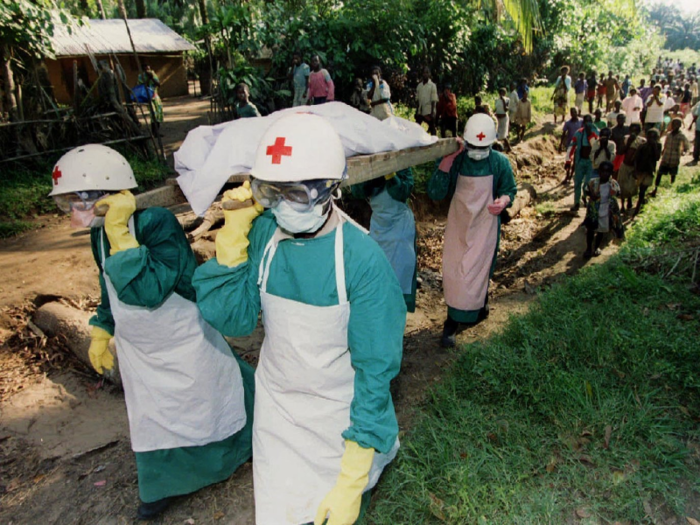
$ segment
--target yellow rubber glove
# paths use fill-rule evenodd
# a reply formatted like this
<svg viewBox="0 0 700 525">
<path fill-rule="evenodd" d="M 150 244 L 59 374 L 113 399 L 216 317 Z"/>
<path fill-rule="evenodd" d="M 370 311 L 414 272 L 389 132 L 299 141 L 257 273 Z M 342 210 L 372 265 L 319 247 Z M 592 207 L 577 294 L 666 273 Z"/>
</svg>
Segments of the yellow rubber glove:
<svg viewBox="0 0 700 525">
<path fill-rule="evenodd" d="M 224 211 L 225 224 L 218 233 L 215 239 L 217 260 L 219 264 L 230 267 L 234 267 L 248 260 L 247 249 L 249 245 L 248 236 L 254 219 L 262 213 L 264 208 L 254 200 L 249 181 L 245 181 L 242 186 L 225 192 L 222 199 Z M 250 200 L 254 203 L 239 209 L 226 210 L 226 202 L 243 203 Z"/>
<path fill-rule="evenodd" d="M 110 244 L 110 253 L 111 255 L 124 250 L 138 247 L 139 243 L 129 231 L 128 226 L 128 221 L 136 209 L 136 202 L 132 193 L 126 189 L 118 193 L 110 195 L 98 201 L 95 206 L 108 206 L 109 208 L 105 216 L 105 223 L 104 227 Z"/>
<path fill-rule="evenodd" d="M 363 491 L 367 486 L 369 479 L 369 473 L 373 460 L 375 451 L 372 447 L 368 449 L 360 447 L 356 442 L 345 440 L 345 451 L 341 463 L 341 470 L 334 488 L 329 492 L 321 503 L 318 510 L 314 525 L 323 525 L 327 518 L 326 525 L 354 525 L 359 515 Z"/>
<path fill-rule="evenodd" d="M 390 180 L 396 176 L 396 174 L 395 172 L 387 175 L 385 175 L 385 180 Z"/>
<path fill-rule="evenodd" d="M 94 325 L 91 334 L 91 343 L 89 349 L 89 358 L 93 367 L 99 374 L 103 374 L 104 369 L 111 370 L 114 365 L 114 360 L 113 356 L 109 350 L 109 342 L 113 336 L 103 329 Z"/>
</svg>

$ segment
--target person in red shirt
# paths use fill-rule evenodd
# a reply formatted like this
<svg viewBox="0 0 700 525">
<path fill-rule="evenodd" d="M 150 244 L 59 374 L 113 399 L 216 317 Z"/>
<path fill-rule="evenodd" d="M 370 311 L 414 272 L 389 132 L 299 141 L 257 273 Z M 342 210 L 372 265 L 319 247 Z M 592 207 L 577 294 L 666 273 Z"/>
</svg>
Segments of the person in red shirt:
<svg viewBox="0 0 700 525">
<path fill-rule="evenodd" d="M 444 87 L 439 99 L 436 110 L 437 117 L 440 127 L 442 137 L 446 138 L 446 131 L 451 131 L 453 137 L 457 137 L 457 123 L 458 119 L 457 106 L 457 100 L 455 95 L 451 89 L 451 84 L 446 84 Z"/>
</svg>

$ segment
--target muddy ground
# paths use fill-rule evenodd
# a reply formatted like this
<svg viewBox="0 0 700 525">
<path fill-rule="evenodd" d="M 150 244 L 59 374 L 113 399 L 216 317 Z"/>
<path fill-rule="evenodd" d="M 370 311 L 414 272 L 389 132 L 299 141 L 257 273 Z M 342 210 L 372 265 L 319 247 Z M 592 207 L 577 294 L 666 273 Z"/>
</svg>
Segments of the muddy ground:
<svg viewBox="0 0 700 525">
<path fill-rule="evenodd" d="M 49 216 L 38 219 L 40 229 L 0 243 L 0 356 L 0 524 L 70 523 L 102 525 L 132 523 L 138 498 L 135 465 L 129 442 L 123 393 L 116 387 L 101 383 L 100 377 L 66 354 L 60 338 L 42 339 L 27 322 L 36 305 L 57 297 L 83 309 L 94 307 L 98 292 L 97 273 L 86 233 L 72 231 L 63 218 Z M 499 263 L 491 287 L 491 315 L 485 322 L 459 335 L 460 343 L 484 339 L 512 315 L 525 311 L 538 290 L 580 269 L 586 263 L 581 255 L 585 246 L 582 211 L 575 215 L 567 212 L 572 203 L 571 187 L 561 185 L 563 156 L 556 151 L 554 138 L 537 126 L 524 143 L 515 147 L 513 157 L 519 168 L 517 178 L 535 185 L 539 198 L 504 227 Z M 405 334 L 403 370 L 392 388 L 401 430 L 406 431 L 429 386 L 435 382 L 456 354 L 439 347 L 438 343 L 446 311 L 441 289 L 440 264 L 445 218 L 444 209 L 429 203 L 424 195 L 414 195 L 412 201 L 417 220 L 421 286 L 417 296 L 417 312 L 409 315 Z M 178 500 L 157 524 L 223 523 L 246 525 L 255 523 L 250 462 L 227 481 Z M 243 356 L 254 365 L 263 333 L 259 327 L 251 337 L 230 341 Z M 192 124 L 186 107 L 181 107 L 183 128 L 172 132 L 176 136 Z M 611 244 L 590 265 L 609 257 L 617 248 Z M 534 205 L 547 203 L 545 215 L 538 214 Z"/>
</svg>

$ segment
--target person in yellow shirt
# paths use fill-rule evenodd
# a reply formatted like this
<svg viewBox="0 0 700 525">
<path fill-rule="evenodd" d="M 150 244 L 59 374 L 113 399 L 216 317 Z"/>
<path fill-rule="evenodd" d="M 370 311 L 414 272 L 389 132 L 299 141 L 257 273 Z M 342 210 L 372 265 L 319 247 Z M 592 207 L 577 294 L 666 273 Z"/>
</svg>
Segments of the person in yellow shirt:
<svg viewBox="0 0 700 525">
<path fill-rule="evenodd" d="M 416 89 L 417 110 L 416 111 L 415 119 L 418 124 L 422 124 L 424 122 L 428 124 L 428 130 L 431 135 L 436 135 L 436 117 L 438 98 L 437 88 L 435 84 L 431 79 L 431 73 L 429 67 L 424 67 L 422 74 L 422 79 L 419 83 Z"/>
</svg>

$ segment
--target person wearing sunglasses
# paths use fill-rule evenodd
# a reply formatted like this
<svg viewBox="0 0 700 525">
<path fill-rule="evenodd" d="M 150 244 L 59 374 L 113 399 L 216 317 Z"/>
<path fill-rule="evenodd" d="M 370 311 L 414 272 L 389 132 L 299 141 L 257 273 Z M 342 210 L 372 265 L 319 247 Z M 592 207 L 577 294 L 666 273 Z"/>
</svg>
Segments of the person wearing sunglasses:
<svg viewBox="0 0 700 525">
<path fill-rule="evenodd" d="M 128 160 L 114 150 L 102 145 L 85 145 L 67 152 L 54 166 L 52 196 L 60 210 L 71 214 L 71 226 L 78 228 L 90 227 L 92 251 L 99 270 L 101 302 L 89 323 L 93 326 L 89 357 L 96 371 L 101 374 L 114 367 L 114 358 L 109 349 L 109 341 L 114 338 L 129 420 L 131 443 L 136 456 L 140 504 L 136 512 L 139 519 L 153 519 L 168 507 L 173 497 L 194 492 L 205 486 L 225 480 L 251 456 L 254 382 L 253 369 L 235 355 L 224 338 L 203 320 L 196 305 L 191 280 L 197 264 L 186 237 L 175 216 L 163 207 L 136 211 L 135 198 L 129 190 L 138 187 Z"/>
<path fill-rule="evenodd" d="M 399 373 L 406 313 L 401 287 L 380 246 L 333 204 L 340 184 L 347 175 L 344 148 L 333 127 L 322 117 L 310 114 L 292 114 L 274 121 L 262 137 L 251 172 L 251 181 L 223 194 L 225 225 L 216 236 L 216 257 L 198 268 L 193 281 L 203 318 L 227 336 L 238 337 L 250 334 L 256 328 L 261 310 L 265 336 L 256 373 L 256 395 L 253 449 L 256 525 L 353 524 L 369 505 L 369 492 L 398 450 L 398 427 L 389 383 Z"/>
</svg>

